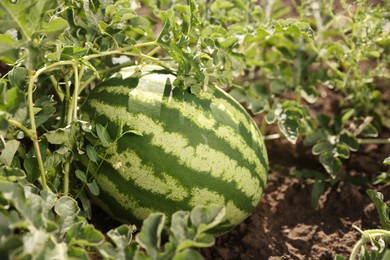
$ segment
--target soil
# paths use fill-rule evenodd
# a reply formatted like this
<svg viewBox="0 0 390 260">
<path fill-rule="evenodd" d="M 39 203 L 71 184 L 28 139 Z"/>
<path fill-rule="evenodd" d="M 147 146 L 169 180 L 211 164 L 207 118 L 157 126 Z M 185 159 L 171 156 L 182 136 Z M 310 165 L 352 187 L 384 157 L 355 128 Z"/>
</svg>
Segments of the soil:
<svg viewBox="0 0 390 260">
<path fill-rule="evenodd" d="M 317 160 L 311 157 L 301 145 L 292 145 L 283 140 L 266 141 L 270 163 L 269 179 L 262 199 L 255 212 L 243 223 L 230 232 L 216 239 L 215 246 L 201 251 L 205 259 L 332 259 L 338 254 L 348 257 L 355 243 L 360 239 L 360 234 L 352 225 L 365 229 L 380 228 L 379 217 L 373 204 L 365 191 L 370 188 L 383 193 L 388 205 L 390 205 L 390 183 L 379 186 L 357 185 L 345 181 L 341 181 L 333 185 L 328 185 L 320 199 L 319 205 L 315 209 L 311 207 L 311 184 L 299 182 L 295 177 L 289 175 L 289 170 L 307 166 L 316 167 Z M 358 153 L 352 155 L 348 161 L 344 161 L 344 165 L 341 173 L 347 180 L 349 176 L 365 177 L 369 179 L 386 170 L 383 164 L 383 159 L 390 155 L 390 145 L 366 145 L 361 147 Z"/>
</svg>

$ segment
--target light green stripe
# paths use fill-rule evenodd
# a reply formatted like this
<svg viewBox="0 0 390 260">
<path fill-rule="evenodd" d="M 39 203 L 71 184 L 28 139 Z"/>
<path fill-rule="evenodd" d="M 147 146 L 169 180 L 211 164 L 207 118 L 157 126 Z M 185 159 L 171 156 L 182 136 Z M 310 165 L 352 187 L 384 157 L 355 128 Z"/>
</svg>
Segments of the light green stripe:
<svg viewBox="0 0 390 260">
<path fill-rule="evenodd" d="M 124 208 L 129 210 L 135 217 L 139 219 L 143 219 L 146 216 L 155 211 L 154 209 L 145 207 L 141 207 L 132 197 L 125 193 L 120 192 L 116 185 L 106 176 L 102 174 L 97 174 L 96 178 L 99 183 L 104 183 L 104 185 L 100 185 L 100 188 L 109 194 L 118 203 Z"/>
<path fill-rule="evenodd" d="M 175 156 L 181 164 L 194 170 L 211 173 L 214 177 L 222 179 L 227 182 L 234 182 L 243 193 L 252 198 L 253 204 L 258 204 L 260 184 L 258 178 L 253 178 L 251 172 L 246 168 L 239 166 L 236 161 L 232 160 L 228 156 L 221 152 L 202 144 L 195 147 L 190 146 L 187 139 L 182 135 L 178 133 L 172 133 L 166 132 L 164 127 L 150 118 L 142 114 L 132 115 L 124 107 L 114 107 L 95 100 L 90 100 L 90 105 L 94 108 L 97 113 L 108 115 L 114 122 L 126 122 L 131 129 L 136 125 L 135 129 L 143 134 L 152 136 L 152 145 L 160 147 L 168 154 Z"/>
<path fill-rule="evenodd" d="M 216 136 L 220 138 L 230 145 L 234 149 L 238 150 L 241 154 L 244 160 L 255 165 L 255 170 L 259 172 L 265 172 L 266 170 L 263 165 L 262 166 L 254 150 L 250 148 L 241 135 L 237 134 L 236 130 L 228 126 L 221 126 L 217 127 L 217 121 L 211 116 L 207 117 L 202 111 L 190 103 L 182 102 L 176 102 L 172 100 L 169 102 L 165 102 L 164 105 L 171 109 L 179 110 L 181 115 L 192 121 L 196 125 L 202 129 L 206 129 L 213 132 Z M 130 95 L 145 104 L 149 103 L 155 105 L 162 101 L 162 97 L 161 88 L 157 91 L 156 88 L 146 88 L 145 86 L 146 92 L 138 88 L 138 87 L 131 91 L 128 89 L 120 86 L 118 87 L 110 87 L 105 89 L 109 93 L 125 95 Z M 237 111 L 231 104 L 227 103 L 230 107 L 226 109 L 226 104 L 222 104 L 220 99 L 218 99 L 217 106 L 213 106 L 212 109 L 223 110 L 223 113 L 228 113 L 238 127 L 239 123 L 236 119 L 238 117 L 233 115 L 237 114 L 243 115 L 241 111 Z M 248 125 L 254 141 L 258 139 L 255 131 L 259 131 L 252 124 Z M 244 117 L 237 119 L 242 120 L 246 119 L 244 124 L 249 121 L 249 120 Z M 234 110 L 237 113 L 229 113 Z M 145 87 L 141 83 L 140 86 Z"/>
<path fill-rule="evenodd" d="M 124 179 L 133 181 L 135 185 L 139 186 L 139 187 L 152 192 L 152 193 L 165 195 L 169 199 L 176 201 L 181 201 L 188 197 L 188 193 L 185 187 L 181 186 L 179 182 L 170 176 L 166 173 L 162 173 L 162 178 L 158 178 L 154 173 L 154 169 L 152 167 L 142 164 L 141 158 L 133 151 L 124 151 L 119 154 L 115 152 L 107 161 L 113 166 Z"/>
<path fill-rule="evenodd" d="M 249 127 L 252 123 L 249 119 L 247 115 L 245 113 L 244 114 L 242 109 L 238 109 L 237 107 L 241 108 L 242 106 L 234 99 L 228 94 L 221 89 L 219 89 L 215 91 L 220 91 L 221 94 L 227 98 L 218 98 L 214 95 L 211 95 L 207 93 L 203 94 L 201 92 L 200 97 L 211 101 L 220 107 L 224 107 L 231 115 L 234 118 L 240 123 L 244 125 L 245 128 L 249 128 Z M 232 104 L 230 103 L 234 103 L 234 105 Z"/>
<path fill-rule="evenodd" d="M 243 221 L 247 217 L 248 213 L 239 209 L 231 200 L 226 203 L 224 197 L 216 192 L 208 190 L 207 188 L 194 188 L 191 192 L 192 198 L 189 203 L 193 207 L 200 205 L 207 205 L 226 206 L 226 213 L 225 218 L 231 223 L 239 223 Z"/>
</svg>

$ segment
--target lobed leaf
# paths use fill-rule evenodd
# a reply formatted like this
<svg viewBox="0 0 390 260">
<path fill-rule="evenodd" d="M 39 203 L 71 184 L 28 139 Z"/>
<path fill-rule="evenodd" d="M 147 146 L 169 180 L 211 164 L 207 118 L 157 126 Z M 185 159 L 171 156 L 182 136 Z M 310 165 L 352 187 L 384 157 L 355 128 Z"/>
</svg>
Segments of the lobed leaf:
<svg viewBox="0 0 390 260">
<path fill-rule="evenodd" d="M 142 248 L 144 248 L 149 257 L 156 259 L 160 251 L 161 241 L 161 235 L 164 225 L 165 219 L 165 215 L 158 213 L 152 213 L 148 218 L 143 221 L 142 227 L 135 239 Z"/>
<path fill-rule="evenodd" d="M 380 222 L 383 229 L 388 230 L 390 230 L 390 208 L 384 201 L 384 197 L 382 193 L 374 191 L 375 190 L 368 189 L 366 192 L 369 196 L 373 202 L 378 212 L 380 218 Z"/>
<path fill-rule="evenodd" d="M 341 168 L 342 163 L 341 163 L 340 159 L 339 159 L 332 154 L 326 153 L 322 153 L 320 156 L 319 160 L 320 162 L 324 167 L 326 171 L 330 174 L 332 178 L 335 178 L 339 172 Z"/>
</svg>

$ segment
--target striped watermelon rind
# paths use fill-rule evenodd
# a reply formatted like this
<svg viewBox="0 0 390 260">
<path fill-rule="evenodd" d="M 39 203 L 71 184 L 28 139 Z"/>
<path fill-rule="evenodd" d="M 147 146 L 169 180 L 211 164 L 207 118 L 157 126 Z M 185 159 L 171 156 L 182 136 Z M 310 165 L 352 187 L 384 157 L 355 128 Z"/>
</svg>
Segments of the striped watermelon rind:
<svg viewBox="0 0 390 260">
<path fill-rule="evenodd" d="M 111 137 L 115 137 L 122 126 L 124 132 L 132 130 L 140 134 L 125 134 L 107 150 L 104 160 L 99 166 L 91 169 L 101 189 L 100 196 L 93 198 L 103 209 L 115 218 L 122 222 L 138 224 L 152 212 L 161 212 L 169 216 L 179 210 L 190 210 L 196 206 L 204 206 L 211 205 L 226 207 L 226 214 L 221 224 L 215 229 L 215 233 L 223 233 L 229 230 L 247 218 L 258 204 L 266 184 L 268 165 L 267 155 L 262 137 L 255 123 L 239 103 L 218 87 L 213 94 L 205 93 L 194 95 L 187 90 L 171 87 L 175 76 L 159 67 L 150 65 L 139 68 L 133 67 L 127 68 L 100 84 L 92 90 L 81 110 L 83 118 L 93 124 L 107 125 L 107 130 Z"/>
</svg>

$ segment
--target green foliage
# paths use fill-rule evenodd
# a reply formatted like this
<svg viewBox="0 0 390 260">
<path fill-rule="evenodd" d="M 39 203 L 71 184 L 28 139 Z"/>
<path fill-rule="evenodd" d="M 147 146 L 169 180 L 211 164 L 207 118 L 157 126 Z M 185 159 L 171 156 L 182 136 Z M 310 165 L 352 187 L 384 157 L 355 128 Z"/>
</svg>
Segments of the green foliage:
<svg viewBox="0 0 390 260">
<path fill-rule="evenodd" d="M 101 235 L 79 216 L 91 218 L 91 212 L 87 192 L 98 194 L 99 188 L 90 173 L 78 170 L 74 165 L 84 153 L 91 162 L 98 163 L 105 159 L 98 154 L 108 148 L 113 137 L 108 136 L 103 125 L 93 130 L 78 118 L 78 108 L 98 79 L 103 79 L 123 67 L 136 64 L 157 64 L 177 71 L 177 80 L 174 85 L 188 87 L 195 94 L 205 91 L 212 92 L 215 85 L 226 88 L 239 102 L 244 103 L 255 114 L 262 114 L 264 118 L 261 130 L 266 132 L 268 125 L 276 125 L 281 135 L 294 144 L 302 140 L 323 166 L 324 172 L 315 169 L 298 169 L 291 173 L 298 178 L 313 183 L 312 206 L 316 205 L 327 183 L 334 184 L 342 178 L 339 174 L 345 160 L 364 143 L 389 143 L 388 139 L 377 139 L 390 125 L 390 116 L 385 92 L 389 81 L 390 41 L 388 2 L 374 5 L 369 1 L 341 1 L 336 11 L 334 1 L 316 0 L 291 1 L 291 6 L 281 1 L 226 0 L 204 1 L 139 0 L 129 1 L 121 0 L 115 1 L 5 0 L 0 2 L 0 153 L 1 209 L 1 255 L 11 250 L 15 256 L 25 257 L 55 254 L 87 258 L 86 252 L 79 248 L 96 247 Z M 126 258 L 132 254 L 126 246 L 131 238 L 132 228 L 124 226 L 107 233 L 109 241 L 97 250 L 105 257 Z M 383 173 L 374 180 L 374 184 L 389 182 L 389 173 Z M 183 248 L 176 257 L 197 256 L 193 251 Z M 338 101 L 330 108 L 323 106 L 329 95 Z M 28 202 L 40 209 L 35 214 L 23 205 Z M 37 246 L 20 250 L 27 240 Z M 69 194 L 82 204 L 79 212 Z M 39 242 L 45 239 L 49 242 L 44 248 Z M 158 226 L 162 220 L 161 215 L 159 220 L 150 221 Z M 191 237 L 199 243 L 205 242 L 199 237 Z M 51 193 L 64 194 L 63 200 Z M 166 244 L 166 252 L 171 250 L 172 244 Z M 184 234 L 196 232 L 185 230 Z M 60 233 L 63 240 L 57 240 Z"/>
<path fill-rule="evenodd" d="M 98 256 L 108 259 L 187 259 L 187 257 L 198 259 L 202 259 L 201 255 L 193 248 L 208 247 L 214 245 L 214 236 L 205 233 L 220 222 L 225 212 L 223 208 L 195 208 L 190 212 L 177 212 L 172 217 L 171 230 L 168 241 L 165 245 L 161 245 L 162 229 L 164 225 L 165 215 L 156 213 L 146 219 L 139 233 L 133 238 L 136 226 L 128 225 L 122 225 L 107 232 L 107 240 L 103 233 L 87 222 L 85 218 L 80 215 L 80 209 L 76 200 L 68 196 L 59 197 L 49 191 L 43 191 L 27 182 L 12 182 L 3 178 L 0 182 L 0 255 L 2 259 L 38 258 L 48 259 L 54 256 L 63 259 L 75 258 L 80 259 L 87 259 Z M 18 173 L 8 175 L 8 177 L 21 177 Z"/>
</svg>

